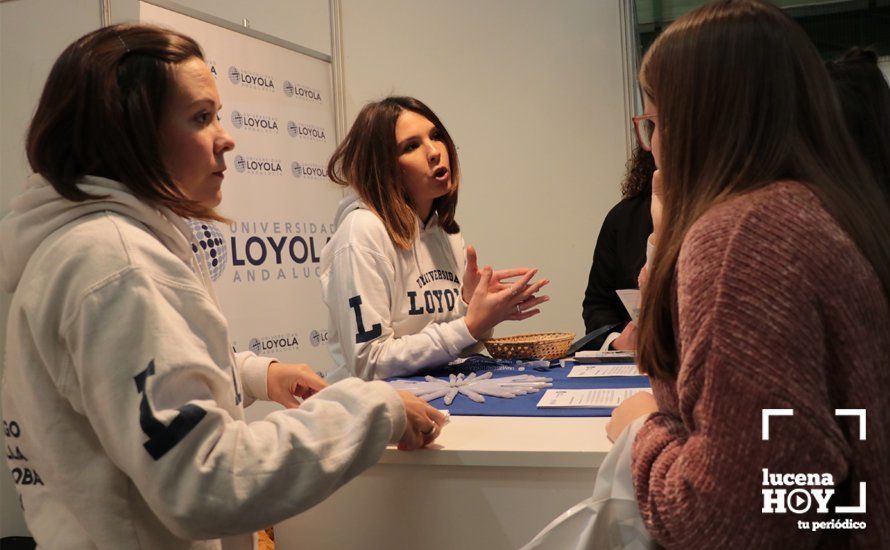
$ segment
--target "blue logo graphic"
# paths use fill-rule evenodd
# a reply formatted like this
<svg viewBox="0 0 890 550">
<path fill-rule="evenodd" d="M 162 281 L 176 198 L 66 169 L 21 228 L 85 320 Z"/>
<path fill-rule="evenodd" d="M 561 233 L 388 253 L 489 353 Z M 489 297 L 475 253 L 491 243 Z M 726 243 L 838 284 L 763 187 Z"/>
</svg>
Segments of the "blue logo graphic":
<svg viewBox="0 0 890 550">
<path fill-rule="evenodd" d="M 237 86 L 241 80 L 241 73 L 238 68 L 234 66 L 230 66 L 228 73 L 230 81 Z"/>
<path fill-rule="evenodd" d="M 190 220 L 190 224 L 196 242 L 192 243 L 192 248 L 199 261 L 205 261 L 213 281 L 218 280 L 227 265 L 228 253 L 223 236 L 219 229 L 211 223 L 199 220 Z"/>
<path fill-rule="evenodd" d="M 312 330 L 310 334 L 310 342 L 313 347 L 316 347 L 328 341 L 328 331 L 326 330 L 318 331 L 320 330 Z"/>
<path fill-rule="evenodd" d="M 249 342 L 249 350 L 258 355 L 259 355 L 262 350 L 261 342 L 256 338 L 251 338 Z"/>
</svg>

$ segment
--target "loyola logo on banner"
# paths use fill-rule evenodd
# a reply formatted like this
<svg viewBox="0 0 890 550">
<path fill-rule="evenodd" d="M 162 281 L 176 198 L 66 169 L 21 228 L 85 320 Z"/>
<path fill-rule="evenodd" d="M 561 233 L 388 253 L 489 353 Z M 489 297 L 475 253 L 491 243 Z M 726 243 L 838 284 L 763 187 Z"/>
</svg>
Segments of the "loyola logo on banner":
<svg viewBox="0 0 890 550">
<path fill-rule="evenodd" d="M 297 332 L 288 333 L 269 336 L 252 337 L 249 341 L 249 350 L 258 355 L 270 355 L 284 351 L 297 350 L 300 346 Z"/>
<path fill-rule="evenodd" d="M 234 165 L 237 172 L 251 175 L 274 176 L 282 176 L 283 172 L 280 159 L 268 158 L 239 155 L 235 155 Z"/>
<path fill-rule="evenodd" d="M 328 341 L 328 330 L 324 329 L 320 330 L 312 330 L 310 334 L 310 342 L 313 347 L 317 347 L 320 345 L 325 345 Z"/>
<path fill-rule="evenodd" d="M 230 66 L 228 72 L 229 80 L 233 85 L 246 87 L 259 90 L 274 92 L 275 90 L 274 79 L 269 75 L 265 75 L 255 72 L 245 70 L 236 66 Z"/>
<path fill-rule="evenodd" d="M 230 225 L 231 234 L 229 242 L 233 271 L 231 280 L 235 283 L 248 283 L 320 277 L 320 253 L 334 231 L 333 224 L 310 222 L 265 220 L 261 221 L 240 221 Z"/>
<path fill-rule="evenodd" d="M 313 103 L 322 103 L 322 96 L 320 91 L 305 84 L 295 83 L 285 79 L 282 88 L 286 96 L 304 100 Z"/>
<path fill-rule="evenodd" d="M 327 141 L 326 133 L 324 128 L 306 123 L 300 123 L 292 121 L 288 121 L 287 125 L 288 133 L 291 137 L 301 139 L 313 141 L 323 142 Z"/>
<path fill-rule="evenodd" d="M 304 178 L 327 179 L 327 172 L 326 167 L 318 164 L 302 163 L 295 161 L 291 165 L 291 173 L 296 178 Z"/>
<path fill-rule="evenodd" d="M 278 123 L 276 118 L 264 115 L 252 113 L 242 112 L 236 110 L 231 113 L 231 121 L 234 128 L 240 130 L 242 129 L 270 134 L 277 134 L 279 131 Z"/>
</svg>

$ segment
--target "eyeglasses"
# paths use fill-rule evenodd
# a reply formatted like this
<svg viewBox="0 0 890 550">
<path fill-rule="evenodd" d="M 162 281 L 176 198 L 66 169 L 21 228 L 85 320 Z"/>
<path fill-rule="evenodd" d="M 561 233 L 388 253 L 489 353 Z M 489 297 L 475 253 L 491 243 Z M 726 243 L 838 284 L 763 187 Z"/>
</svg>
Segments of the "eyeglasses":
<svg viewBox="0 0 890 550">
<path fill-rule="evenodd" d="M 653 114 L 654 115 L 644 115 L 631 117 L 636 131 L 638 142 L 641 148 L 646 151 L 651 151 L 652 143 L 652 139 L 655 129 L 655 124 L 654 119 L 658 116 Z"/>
</svg>

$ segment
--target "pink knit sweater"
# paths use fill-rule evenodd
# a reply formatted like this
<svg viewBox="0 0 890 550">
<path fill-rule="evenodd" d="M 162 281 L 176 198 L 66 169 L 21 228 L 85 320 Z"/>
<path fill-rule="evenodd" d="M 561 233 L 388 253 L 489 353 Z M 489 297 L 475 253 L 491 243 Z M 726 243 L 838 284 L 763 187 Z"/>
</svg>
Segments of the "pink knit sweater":
<svg viewBox="0 0 890 550">
<path fill-rule="evenodd" d="M 660 411 L 649 418 L 635 440 L 633 465 L 635 486 L 641 513 L 653 537 L 667 548 L 869 548 L 890 547 L 890 304 L 873 269 L 812 193 L 798 183 L 780 182 L 713 208 L 694 224 L 684 241 L 677 268 L 677 337 L 681 367 L 676 381 L 652 381 Z M 838 487 L 817 485 L 807 478 L 804 489 L 837 489 L 825 512 L 819 513 L 814 499 L 808 512 L 764 513 L 764 490 L 795 490 L 797 480 L 782 486 L 764 483 L 765 468 L 768 474 L 827 473 Z M 762 408 L 793 409 L 793 416 L 771 418 L 768 441 L 762 439 Z M 835 514 L 835 506 L 858 506 L 860 482 L 866 482 L 865 514 Z M 866 522 L 865 529 L 813 529 L 816 524 L 833 520 Z M 858 417 L 835 415 L 835 409 L 866 409 L 866 440 L 861 442 Z M 790 505 L 802 511 L 810 498 L 797 492 Z"/>
</svg>

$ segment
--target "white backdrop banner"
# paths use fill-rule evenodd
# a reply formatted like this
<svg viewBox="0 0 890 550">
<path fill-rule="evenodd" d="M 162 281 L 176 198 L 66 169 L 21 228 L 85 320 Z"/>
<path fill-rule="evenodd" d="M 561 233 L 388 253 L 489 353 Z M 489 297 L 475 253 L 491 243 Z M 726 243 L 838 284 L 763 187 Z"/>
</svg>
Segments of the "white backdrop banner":
<svg viewBox="0 0 890 550">
<path fill-rule="evenodd" d="M 140 2 L 140 20 L 180 31 L 198 40 L 217 83 L 223 107 L 220 120 L 237 145 L 226 157 L 227 168 L 220 212 L 234 221 L 231 225 L 195 223 L 195 231 L 201 245 L 210 251 L 211 271 L 236 351 L 249 349 L 261 355 L 272 355 L 284 361 L 309 363 L 318 371 L 326 371 L 333 363 L 327 351 L 327 311 L 321 298 L 319 258 L 322 249 L 333 233 L 333 217 L 342 192 L 327 179 L 327 162 L 336 146 L 331 64 L 308 55 L 148 3 Z"/>
</svg>

